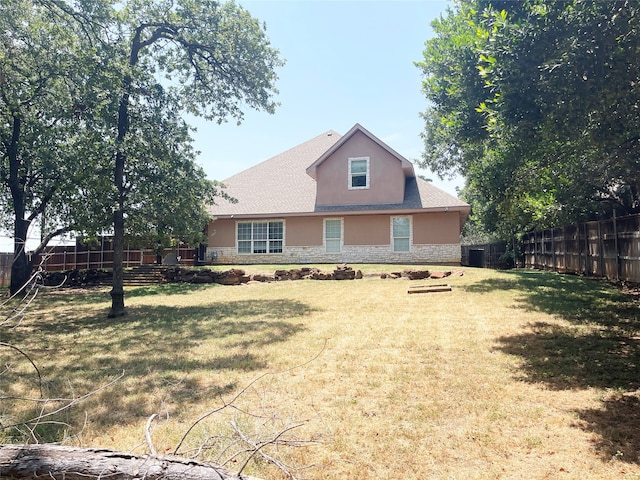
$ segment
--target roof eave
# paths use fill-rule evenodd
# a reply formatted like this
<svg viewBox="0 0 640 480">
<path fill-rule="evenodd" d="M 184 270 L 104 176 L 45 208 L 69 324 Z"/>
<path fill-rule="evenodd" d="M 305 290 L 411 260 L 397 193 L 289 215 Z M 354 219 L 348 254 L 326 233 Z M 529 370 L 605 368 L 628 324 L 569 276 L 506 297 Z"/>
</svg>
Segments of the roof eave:
<svg viewBox="0 0 640 480">
<path fill-rule="evenodd" d="M 323 211 L 301 212 L 260 213 L 248 214 L 213 214 L 215 219 L 253 219 L 260 218 L 260 219 L 311 216 L 361 215 L 385 214 L 404 215 L 422 213 L 435 213 L 458 212 L 466 219 L 470 210 L 470 206 L 446 206 L 442 207 L 414 208 L 383 208 L 367 210 L 352 210 L 348 209 L 340 210 Z"/>
</svg>

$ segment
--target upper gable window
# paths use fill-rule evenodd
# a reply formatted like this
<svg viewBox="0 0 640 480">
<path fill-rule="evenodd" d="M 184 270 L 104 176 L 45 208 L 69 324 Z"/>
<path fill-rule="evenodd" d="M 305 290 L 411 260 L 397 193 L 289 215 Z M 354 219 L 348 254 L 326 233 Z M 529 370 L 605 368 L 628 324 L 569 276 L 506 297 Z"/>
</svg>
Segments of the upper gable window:
<svg viewBox="0 0 640 480">
<path fill-rule="evenodd" d="M 349 158 L 349 178 L 348 189 L 368 189 L 370 185 L 370 173 L 369 165 L 370 161 L 369 157 L 356 157 L 352 158 Z"/>
</svg>

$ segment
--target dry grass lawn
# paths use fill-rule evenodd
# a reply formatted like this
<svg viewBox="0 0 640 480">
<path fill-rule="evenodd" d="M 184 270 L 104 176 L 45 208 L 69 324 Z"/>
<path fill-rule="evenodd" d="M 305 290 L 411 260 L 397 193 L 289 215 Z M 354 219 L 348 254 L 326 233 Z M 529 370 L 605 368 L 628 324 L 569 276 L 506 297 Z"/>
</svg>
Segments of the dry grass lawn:
<svg viewBox="0 0 640 480">
<path fill-rule="evenodd" d="M 600 479 L 640 479 L 640 311 L 635 298 L 599 281 L 544 272 L 464 269 L 464 276 L 446 278 L 453 291 L 408 295 L 408 286 L 443 282 L 367 278 L 353 281 L 294 281 L 233 287 L 172 285 L 127 289 L 128 317 L 108 321 L 109 290 L 49 292 L 38 297 L 21 322 L 3 326 L 0 340 L 19 346 L 38 363 L 49 397 L 79 396 L 125 372 L 120 381 L 54 418 L 58 423 L 40 425 L 32 434 L 44 441 L 145 452 L 144 429 L 148 416 L 157 412 L 162 419 L 154 424 L 153 439 L 159 453 L 172 453 L 186 430 L 200 416 L 241 394 L 233 405 L 199 423 L 185 440 L 179 453 L 240 468 L 246 456 L 233 457 L 239 446 L 229 446 L 232 422 L 253 438 L 266 438 L 295 425 L 281 439 L 304 441 L 296 447 L 266 447 L 265 451 L 300 469 L 293 472 L 297 479 Z M 32 367 L 12 350 L 0 350 L 1 365 L 8 367 L 0 378 L 0 394 L 25 397 L 38 396 Z M 34 413 L 33 403 L 0 398 L 0 422 L 5 425 Z M 286 478 L 278 469 L 256 458 L 244 472 L 270 479 Z M 4 441 L 23 441 L 30 432 L 4 429 Z M 392 266 L 360 266 L 366 271 L 391 272 Z"/>
</svg>

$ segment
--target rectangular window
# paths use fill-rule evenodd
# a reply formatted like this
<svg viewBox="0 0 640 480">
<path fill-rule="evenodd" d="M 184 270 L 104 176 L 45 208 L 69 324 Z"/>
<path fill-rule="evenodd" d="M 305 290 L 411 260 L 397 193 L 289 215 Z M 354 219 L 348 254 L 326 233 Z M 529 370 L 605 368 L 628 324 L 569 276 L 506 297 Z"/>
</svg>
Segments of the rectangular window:
<svg viewBox="0 0 640 480">
<path fill-rule="evenodd" d="M 393 252 L 410 252 L 410 243 L 411 230 L 410 217 L 392 217 L 392 232 Z"/>
<path fill-rule="evenodd" d="M 237 237 L 238 253 L 243 254 L 255 254 L 282 253 L 284 241 L 284 230 L 283 221 L 274 221 L 268 222 L 237 222 Z"/>
<path fill-rule="evenodd" d="M 325 253 L 340 253 L 342 245 L 342 219 L 326 219 L 325 222 L 324 237 L 325 235 Z"/>
<path fill-rule="evenodd" d="M 368 189 L 370 185 L 369 162 L 369 157 L 356 157 L 354 158 L 349 158 L 349 183 L 348 185 L 349 189 Z"/>
</svg>

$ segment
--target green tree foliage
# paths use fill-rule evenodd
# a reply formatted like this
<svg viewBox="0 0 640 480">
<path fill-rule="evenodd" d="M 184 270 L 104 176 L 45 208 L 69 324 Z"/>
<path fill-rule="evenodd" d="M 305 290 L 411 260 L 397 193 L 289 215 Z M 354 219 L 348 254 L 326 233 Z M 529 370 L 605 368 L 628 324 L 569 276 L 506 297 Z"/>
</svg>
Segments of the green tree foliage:
<svg viewBox="0 0 640 480">
<path fill-rule="evenodd" d="M 113 219 L 114 241 L 114 260 L 111 317 L 125 315 L 122 264 L 127 206 L 131 200 L 126 171 L 142 172 L 132 162 L 149 154 L 149 149 L 139 147 L 146 140 L 144 107 L 151 106 L 149 113 L 166 110 L 153 108 L 148 92 L 163 92 L 160 96 L 161 104 L 170 106 L 173 112 L 183 111 L 221 122 L 230 117 L 241 122 L 243 106 L 273 112 L 276 105 L 270 98 L 277 92 L 274 86 L 276 78 L 275 69 L 282 64 L 277 51 L 270 46 L 262 25 L 245 10 L 233 2 L 223 3 L 207 0 L 155 1 L 133 0 L 117 4 L 121 28 L 113 42 L 118 48 L 118 57 L 122 62 L 124 74 L 118 89 L 118 112 L 113 117 L 114 186 L 117 193 Z M 164 136 L 159 136 L 153 145 L 162 149 Z M 173 125 L 163 124 L 171 128 L 181 127 L 178 122 Z M 177 151 L 172 150 L 167 157 L 172 158 Z M 158 77 L 164 77 L 165 82 L 158 82 Z"/>
<path fill-rule="evenodd" d="M 12 265 L 11 292 L 18 291 L 31 274 L 31 264 L 25 252 L 25 242 L 31 225 L 37 221 L 41 222 L 43 239 L 36 252 L 42 249 L 53 236 L 84 226 L 105 220 L 97 215 L 84 215 L 85 211 L 92 210 L 96 213 L 101 209 L 90 207 L 98 197 L 94 188 L 88 188 L 89 179 L 94 177 L 95 165 L 89 169 L 87 158 L 83 153 L 85 143 L 84 132 L 77 127 L 84 108 L 82 98 L 83 86 L 92 78 L 92 71 L 85 68 L 88 52 L 81 48 L 77 40 L 76 24 L 60 18 L 52 23 L 49 10 L 26 0 L 1 0 L 0 5 L 0 180 L 3 190 L 0 200 L 3 226 L 14 233 L 14 261 Z"/>
<path fill-rule="evenodd" d="M 441 175 L 458 171 L 466 177 L 465 197 L 471 202 L 476 216 L 488 231 L 497 231 L 503 237 L 525 230 L 581 220 L 616 211 L 620 214 L 636 212 L 640 209 L 640 179 L 638 121 L 640 66 L 635 60 L 640 49 L 639 6 L 635 1 L 610 1 L 606 2 L 533 0 L 520 2 L 456 1 L 455 8 L 433 24 L 436 36 L 426 44 L 423 61 L 418 64 L 425 76 L 424 91 L 430 103 L 425 114 L 425 143 L 424 164 Z"/>
<path fill-rule="evenodd" d="M 275 69 L 282 64 L 277 51 L 271 47 L 261 24 L 235 3 L 220 3 L 208 0 L 138 1 L 85 0 L 81 2 L 50 0 L 0 0 L 2 37 L 0 48 L 0 97 L 2 174 L 8 193 L 2 197 L 8 217 L 16 218 L 16 251 L 24 260 L 21 279 L 31 268 L 23 254 L 27 228 L 39 215 L 50 234 L 72 230 L 91 235 L 111 227 L 114 234 L 114 281 L 111 317 L 124 314 L 122 255 L 125 237 L 165 243 L 169 237 L 197 240 L 207 220 L 206 205 L 223 192 L 219 183 L 207 180 L 202 169 L 195 163 L 197 152 L 193 151 L 190 129 L 182 117 L 185 112 L 221 122 L 231 117 L 240 123 L 245 107 L 274 112 Z"/>
</svg>

